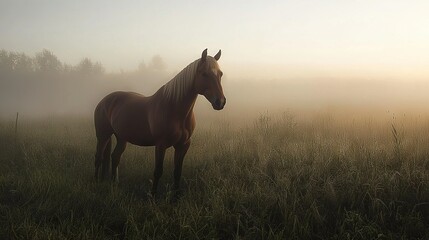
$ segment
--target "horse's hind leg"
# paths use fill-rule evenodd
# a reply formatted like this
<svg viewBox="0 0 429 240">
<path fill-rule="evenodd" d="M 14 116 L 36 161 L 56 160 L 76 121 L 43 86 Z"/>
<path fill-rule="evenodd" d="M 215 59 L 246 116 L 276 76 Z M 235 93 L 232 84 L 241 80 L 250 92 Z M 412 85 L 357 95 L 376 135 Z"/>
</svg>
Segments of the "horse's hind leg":
<svg viewBox="0 0 429 240">
<path fill-rule="evenodd" d="M 111 145 L 112 144 L 111 137 L 109 137 L 108 142 L 107 140 L 106 146 L 103 153 L 102 166 L 101 178 L 102 180 L 106 180 L 108 175 L 108 172 L 110 164 Z"/>
<path fill-rule="evenodd" d="M 95 158 L 95 179 L 98 180 L 99 170 L 100 166 L 104 165 L 105 164 L 101 164 L 105 161 L 105 152 L 106 150 L 110 151 L 110 146 L 109 146 L 111 141 L 111 137 L 106 135 L 106 136 L 101 137 L 97 137 L 97 142 Z"/>
<path fill-rule="evenodd" d="M 113 152 L 112 153 L 112 181 L 114 181 L 119 182 L 118 171 L 118 167 L 122 153 L 125 151 L 126 145 L 126 141 L 125 141 L 118 139 L 117 138 L 117 143 Z"/>
</svg>

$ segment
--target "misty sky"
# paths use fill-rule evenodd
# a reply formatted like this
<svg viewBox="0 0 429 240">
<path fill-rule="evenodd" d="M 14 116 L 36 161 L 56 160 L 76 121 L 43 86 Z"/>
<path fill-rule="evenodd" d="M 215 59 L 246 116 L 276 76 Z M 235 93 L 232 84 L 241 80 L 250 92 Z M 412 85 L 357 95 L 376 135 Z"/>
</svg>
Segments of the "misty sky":
<svg viewBox="0 0 429 240">
<path fill-rule="evenodd" d="M 228 78 L 247 79 L 281 79 L 300 77 L 347 78 L 418 80 L 427 80 L 429 76 L 429 1 L 407 0 L 370 0 L 354 1 L 336 0 L 314 1 L 305 0 L 281 1 L 141 1 L 44 1 L 0 0 L 0 49 L 22 52 L 31 55 L 45 48 L 52 51 L 62 61 L 76 65 L 84 56 L 101 62 L 108 71 L 133 70 L 143 60 L 147 63 L 153 55 L 160 54 L 171 71 L 179 70 L 199 56 L 204 48 L 209 48 L 209 54 L 214 55 L 219 49 L 223 50 L 221 65 Z"/>
</svg>

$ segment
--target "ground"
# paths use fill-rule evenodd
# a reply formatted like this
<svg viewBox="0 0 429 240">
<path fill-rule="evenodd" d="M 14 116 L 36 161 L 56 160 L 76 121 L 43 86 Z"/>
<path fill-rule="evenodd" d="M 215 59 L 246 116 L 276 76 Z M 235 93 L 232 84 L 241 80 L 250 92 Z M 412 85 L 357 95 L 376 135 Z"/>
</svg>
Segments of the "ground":
<svg viewBox="0 0 429 240">
<path fill-rule="evenodd" d="M 100 183 L 93 180 L 95 145 L 95 137 L 91 119 L 55 117 L 19 121 L 17 132 L 13 120 L 1 120 L 0 126 L 0 239 L 429 239 L 429 117 L 383 118 L 371 116 L 343 117 L 327 112 L 320 112 L 304 117 L 294 113 L 274 114 L 263 114 L 248 124 L 242 125 L 223 121 L 208 125 L 199 123 L 193 137 L 192 145 L 185 159 L 182 180 L 182 196 L 178 202 L 171 204 L 172 165 L 172 149 L 167 152 L 158 198 L 154 201 L 148 198 L 154 163 L 154 149 L 128 145 L 120 165 L 120 184 Z"/>
</svg>

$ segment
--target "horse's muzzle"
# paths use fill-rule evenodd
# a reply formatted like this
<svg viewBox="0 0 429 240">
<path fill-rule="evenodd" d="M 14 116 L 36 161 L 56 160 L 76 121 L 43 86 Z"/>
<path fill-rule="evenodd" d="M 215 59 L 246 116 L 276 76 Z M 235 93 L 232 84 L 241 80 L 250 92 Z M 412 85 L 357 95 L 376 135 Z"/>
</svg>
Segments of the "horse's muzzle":
<svg viewBox="0 0 429 240">
<path fill-rule="evenodd" d="M 212 103 L 213 108 L 216 110 L 222 110 L 224 107 L 226 103 L 226 98 L 224 97 L 222 98 L 218 98 L 213 102 Z"/>
</svg>

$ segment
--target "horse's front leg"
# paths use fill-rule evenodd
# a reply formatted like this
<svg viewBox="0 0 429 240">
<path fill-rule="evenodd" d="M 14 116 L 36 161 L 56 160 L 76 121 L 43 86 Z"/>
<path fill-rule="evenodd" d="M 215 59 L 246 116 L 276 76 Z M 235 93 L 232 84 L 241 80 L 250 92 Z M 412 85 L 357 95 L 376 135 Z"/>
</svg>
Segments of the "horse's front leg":
<svg viewBox="0 0 429 240">
<path fill-rule="evenodd" d="M 189 148 L 191 142 L 189 139 L 186 143 L 180 144 L 174 146 L 175 150 L 174 159 L 174 190 L 175 198 L 177 198 L 180 192 L 180 181 L 182 170 L 183 161 L 186 154 Z"/>
<path fill-rule="evenodd" d="M 155 164 L 154 175 L 153 184 L 151 192 L 152 196 L 155 197 L 157 190 L 158 185 L 160 177 L 162 176 L 163 170 L 163 164 L 166 148 L 163 146 L 156 146 L 155 149 Z"/>
</svg>

